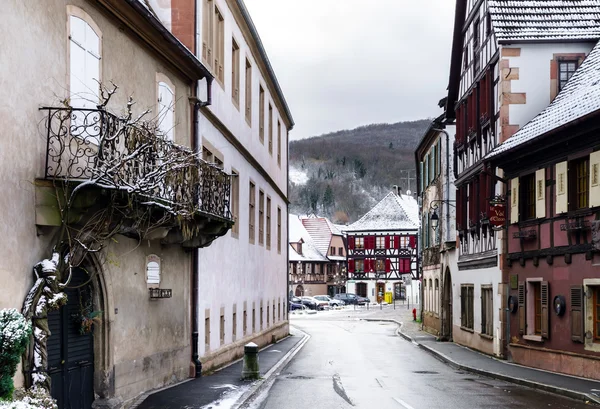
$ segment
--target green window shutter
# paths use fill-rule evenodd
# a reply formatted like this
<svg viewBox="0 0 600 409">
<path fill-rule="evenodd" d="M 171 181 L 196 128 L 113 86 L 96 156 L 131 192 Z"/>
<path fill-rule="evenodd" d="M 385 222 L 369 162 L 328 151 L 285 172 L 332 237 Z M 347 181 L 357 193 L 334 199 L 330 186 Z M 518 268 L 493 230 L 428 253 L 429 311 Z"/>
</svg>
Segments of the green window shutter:
<svg viewBox="0 0 600 409">
<path fill-rule="evenodd" d="M 423 167 L 423 163 L 421 160 L 419 163 L 419 189 L 421 193 L 423 192 L 424 184 L 423 185 L 424 177 L 423 173 L 424 171 Z"/>
<path fill-rule="evenodd" d="M 441 143 L 442 139 L 440 138 L 439 138 L 437 143 L 438 161 L 438 175 L 442 174 L 441 173 L 442 165 L 442 152 Z"/>
</svg>

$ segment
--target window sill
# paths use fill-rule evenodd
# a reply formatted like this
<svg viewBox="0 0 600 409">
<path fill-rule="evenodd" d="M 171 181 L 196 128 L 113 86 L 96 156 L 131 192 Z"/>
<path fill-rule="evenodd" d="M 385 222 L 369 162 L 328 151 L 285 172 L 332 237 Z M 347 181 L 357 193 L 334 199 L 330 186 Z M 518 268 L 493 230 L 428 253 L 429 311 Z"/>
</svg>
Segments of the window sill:
<svg viewBox="0 0 600 409">
<path fill-rule="evenodd" d="M 480 337 L 488 340 L 492 340 L 494 339 L 492 335 L 485 334 L 481 333 L 479 333 L 479 335 Z"/>
<path fill-rule="evenodd" d="M 530 341 L 539 342 L 543 342 L 543 338 L 539 335 L 523 335 L 523 339 Z"/>
<path fill-rule="evenodd" d="M 460 329 L 466 332 L 474 333 L 474 330 L 471 328 L 461 326 Z"/>
</svg>

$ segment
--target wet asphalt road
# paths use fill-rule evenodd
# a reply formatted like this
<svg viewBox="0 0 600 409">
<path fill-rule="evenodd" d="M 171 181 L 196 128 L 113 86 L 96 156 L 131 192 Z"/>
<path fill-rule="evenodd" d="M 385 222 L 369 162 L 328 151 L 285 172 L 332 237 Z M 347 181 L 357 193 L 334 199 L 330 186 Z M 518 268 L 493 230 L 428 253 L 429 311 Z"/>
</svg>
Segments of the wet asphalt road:
<svg viewBox="0 0 600 409">
<path fill-rule="evenodd" d="M 280 373 L 263 402 L 257 405 L 260 409 L 338 409 L 352 408 L 379 409 L 470 408 L 585 408 L 596 407 L 581 402 L 460 371 L 454 370 L 411 343 L 396 335 L 397 325 L 361 321 L 322 314 L 314 316 L 292 317 L 291 324 L 312 336 L 306 345 Z"/>
</svg>

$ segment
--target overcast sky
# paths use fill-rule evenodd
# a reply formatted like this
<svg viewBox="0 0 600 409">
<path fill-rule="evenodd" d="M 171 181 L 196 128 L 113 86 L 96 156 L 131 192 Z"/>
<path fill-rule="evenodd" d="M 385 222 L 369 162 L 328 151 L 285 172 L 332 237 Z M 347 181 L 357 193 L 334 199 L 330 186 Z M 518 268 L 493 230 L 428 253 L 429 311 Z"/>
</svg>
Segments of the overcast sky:
<svg viewBox="0 0 600 409">
<path fill-rule="evenodd" d="M 284 93 L 296 124 L 290 135 L 291 139 L 303 138 L 341 129 L 349 129 L 366 124 L 420 119 L 439 115 L 441 111 L 436 104 L 445 94 L 448 83 L 451 42 L 455 1 L 446 0 L 244 0 L 257 28 Z"/>
</svg>

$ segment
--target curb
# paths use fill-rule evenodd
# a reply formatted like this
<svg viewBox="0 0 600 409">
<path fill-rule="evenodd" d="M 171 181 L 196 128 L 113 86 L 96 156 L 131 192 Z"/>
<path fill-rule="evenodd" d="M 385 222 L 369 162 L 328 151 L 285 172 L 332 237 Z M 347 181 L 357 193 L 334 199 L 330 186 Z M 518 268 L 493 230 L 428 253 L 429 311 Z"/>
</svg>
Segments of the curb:
<svg viewBox="0 0 600 409">
<path fill-rule="evenodd" d="M 583 401 L 590 401 L 600 406 L 600 398 L 594 396 L 590 394 L 541 383 L 522 378 L 516 378 L 490 371 L 487 371 L 458 363 L 440 352 L 428 346 L 419 343 L 413 339 L 410 335 L 406 334 L 402 331 L 403 323 L 393 319 L 371 319 L 365 318 L 364 321 L 376 321 L 393 322 L 399 325 L 397 332 L 400 336 L 410 342 L 439 359 L 444 363 L 456 370 L 462 370 L 490 378 L 495 379 L 552 393 Z"/>
<path fill-rule="evenodd" d="M 253 402 L 263 391 L 269 389 L 273 383 L 279 370 L 288 364 L 291 360 L 302 348 L 306 344 L 310 338 L 310 335 L 294 327 L 295 330 L 303 334 L 303 338 L 289 351 L 260 379 L 254 382 L 248 391 L 247 391 L 233 404 L 232 409 L 240 409 L 247 408 L 249 404 Z"/>
</svg>

